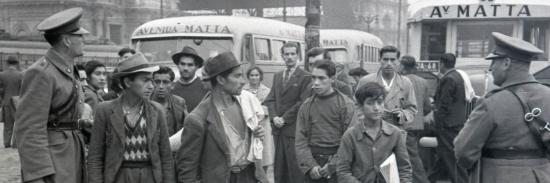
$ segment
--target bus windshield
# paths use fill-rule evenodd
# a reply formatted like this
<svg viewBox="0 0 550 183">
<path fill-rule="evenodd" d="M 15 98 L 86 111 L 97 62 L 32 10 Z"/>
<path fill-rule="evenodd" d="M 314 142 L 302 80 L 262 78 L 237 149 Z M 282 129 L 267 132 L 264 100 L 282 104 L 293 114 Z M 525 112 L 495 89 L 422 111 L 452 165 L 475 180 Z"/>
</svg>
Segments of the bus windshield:
<svg viewBox="0 0 550 183">
<path fill-rule="evenodd" d="M 348 54 L 346 49 L 342 48 L 337 48 L 339 49 L 327 49 L 328 54 L 329 54 L 332 61 L 339 63 L 346 63 L 348 58 L 347 59 L 347 54 Z"/>
<path fill-rule="evenodd" d="M 232 50 L 233 43 L 232 38 L 228 37 L 212 38 L 190 37 L 183 38 L 173 38 L 151 39 L 146 39 L 134 40 L 133 43 L 136 49 L 144 54 L 150 61 L 154 62 L 163 61 L 167 61 L 171 60 L 171 56 L 176 53 L 181 51 L 184 46 L 189 46 L 195 49 L 199 55 L 205 60 L 210 57 L 218 54 L 224 52 Z"/>
</svg>

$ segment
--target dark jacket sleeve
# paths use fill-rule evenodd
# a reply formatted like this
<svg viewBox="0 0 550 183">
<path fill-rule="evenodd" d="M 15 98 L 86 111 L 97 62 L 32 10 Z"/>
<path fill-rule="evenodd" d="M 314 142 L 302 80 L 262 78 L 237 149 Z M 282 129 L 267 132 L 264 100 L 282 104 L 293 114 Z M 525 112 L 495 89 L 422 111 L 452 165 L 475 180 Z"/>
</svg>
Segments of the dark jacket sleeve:
<svg viewBox="0 0 550 183">
<path fill-rule="evenodd" d="M 400 132 L 395 132 L 399 134 L 398 138 L 397 143 L 393 150 L 396 158 L 396 161 L 398 168 L 400 180 L 401 183 L 412 183 L 412 169 L 411 164 L 409 160 L 409 157 L 406 144 L 406 132 L 404 131 L 398 131 Z"/>
<path fill-rule="evenodd" d="M 205 126 L 191 114 L 189 117 L 187 117 L 184 123 L 184 127 L 185 131 L 182 135 L 182 144 L 180 148 L 177 153 L 177 164 L 178 182 L 183 183 L 193 183 L 197 181 L 198 174 L 200 161 L 206 133 Z"/>
<path fill-rule="evenodd" d="M 167 130 L 166 114 L 165 110 L 159 105 L 155 107 L 160 111 L 158 117 L 159 123 L 158 123 L 160 130 L 159 140 L 158 144 L 161 162 L 162 168 L 163 179 L 163 183 L 176 183 L 175 172 L 175 167 L 172 154 L 170 147 L 168 129 Z"/>
<path fill-rule="evenodd" d="M 496 125 L 493 120 L 492 113 L 488 111 L 486 100 L 482 100 L 480 105 L 476 107 L 470 116 L 470 119 L 466 122 L 464 127 L 458 134 L 454 141 L 454 150 L 457 161 L 460 166 L 469 169 L 473 167 L 474 165 L 481 157 L 482 148 L 484 147 L 487 140 L 494 129 Z"/>
<path fill-rule="evenodd" d="M 307 174 L 312 168 L 319 165 L 315 160 L 312 155 L 310 147 L 308 142 L 309 136 L 308 132 L 311 120 L 309 122 L 307 116 L 309 112 L 309 106 L 312 104 L 308 101 L 312 101 L 309 98 L 300 108 L 298 113 L 296 131 L 295 140 L 295 144 L 296 158 L 298 161 L 299 167 L 303 174 Z"/>
<path fill-rule="evenodd" d="M 278 87 L 276 83 L 277 83 L 276 78 L 278 77 L 278 73 L 277 72 L 274 76 L 273 81 L 273 86 L 270 91 L 266 98 L 262 104 L 268 107 L 268 114 L 271 122 L 273 119 L 273 118 L 277 116 L 275 103 L 276 101 L 276 99 L 275 88 Z"/>
<path fill-rule="evenodd" d="M 351 130 L 348 130 L 343 136 L 339 147 L 338 150 L 336 157 L 338 157 L 338 162 L 336 167 L 338 182 L 349 183 L 361 183 L 357 178 L 353 176 L 351 168 L 352 163 L 354 160 L 354 145 L 352 139 L 353 134 Z"/>
<path fill-rule="evenodd" d="M 430 100 L 431 96 L 432 97 L 429 92 L 428 83 L 426 80 L 423 80 L 423 87 L 424 91 L 423 93 L 424 97 L 423 106 L 417 106 L 420 107 L 418 108 L 423 107 L 423 116 L 418 116 L 421 117 L 428 115 L 431 112 L 432 108 Z M 419 103 L 418 105 L 420 105 Z"/>
<path fill-rule="evenodd" d="M 20 159 L 22 176 L 24 182 L 41 178 L 50 175 L 55 174 L 55 168 L 48 149 L 49 141 L 48 143 L 47 125 L 53 93 L 54 87 L 53 78 L 47 75 L 42 68 L 31 68 L 25 72 L 21 88 L 21 95 L 19 104 L 17 108 L 16 115 L 15 135 L 17 140 L 17 145 L 19 150 L 19 154 L 23 154 Z"/>
<path fill-rule="evenodd" d="M 89 148 L 88 155 L 88 171 L 89 183 L 104 183 L 104 169 L 105 153 L 106 137 L 106 133 L 115 133 L 113 132 L 107 131 L 106 124 L 107 126 L 108 115 L 106 111 L 111 106 L 106 103 L 100 103 L 94 111 L 94 124 L 92 128 Z"/>
<path fill-rule="evenodd" d="M 287 110 L 285 112 L 282 116 L 286 125 L 287 124 L 293 123 L 296 121 L 296 117 L 299 109 L 304 100 L 311 96 L 312 92 L 311 85 L 312 85 L 311 81 L 311 77 L 309 75 L 305 74 L 303 77 L 300 87 L 300 94 L 299 101 L 298 101 L 291 107 Z"/>
<path fill-rule="evenodd" d="M 438 101 L 436 103 L 437 112 L 434 115 L 435 120 L 439 122 L 444 122 L 449 114 L 450 113 L 449 106 L 456 100 L 454 96 L 455 96 L 456 89 L 455 87 L 456 83 L 452 78 L 448 77 L 445 77 L 441 79 L 440 90 Z"/>
</svg>

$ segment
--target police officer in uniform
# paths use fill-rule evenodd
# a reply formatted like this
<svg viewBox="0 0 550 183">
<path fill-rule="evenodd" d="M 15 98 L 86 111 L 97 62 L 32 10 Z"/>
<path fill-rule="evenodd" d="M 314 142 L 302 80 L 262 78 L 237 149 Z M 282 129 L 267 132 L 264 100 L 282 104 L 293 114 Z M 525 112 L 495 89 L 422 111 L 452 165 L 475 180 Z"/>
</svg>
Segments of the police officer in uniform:
<svg viewBox="0 0 550 183">
<path fill-rule="evenodd" d="M 31 182 L 52 182 L 56 183 L 65 182 L 77 183 L 86 182 L 86 176 L 83 138 L 81 131 L 83 124 L 80 119 L 80 115 L 84 101 L 78 73 L 73 59 L 83 55 L 82 49 L 84 40 L 82 35 L 90 33 L 79 26 L 78 22 L 82 14 L 82 8 L 71 8 L 52 15 L 38 24 L 37 29 L 44 32 L 44 37 L 52 47 L 47 51 L 46 55 L 31 65 L 24 74 L 21 89 L 21 96 L 16 113 L 16 136 L 22 172 L 22 181 L 26 183 Z"/>
<path fill-rule="evenodd" d="M 544 52 L 527 42 L 498 33 L 492 33 L 496 47 L 486 59 L 492 60 L 490 70 L 494 79 L 493 83 L 501 88 L 492 91 L 479 101 L 478 105 L 469 117 L 464 127 L 459 133 L 454 142 L 456 155 L 459 165 L 470 170 L 470 182 L 495 183 L 535 183 L 550 182 L 550 163 L 540 137 L 531 132 L 524 118 L 527 110 L 522 108 L 523 103 L 532 108 L 540 108 L 542 112 L 541 117 L 546 120 L 550 120 L 550 88 L 539 83 L 529 74 L 530 62 L 538 55 Z"/>
</svg>

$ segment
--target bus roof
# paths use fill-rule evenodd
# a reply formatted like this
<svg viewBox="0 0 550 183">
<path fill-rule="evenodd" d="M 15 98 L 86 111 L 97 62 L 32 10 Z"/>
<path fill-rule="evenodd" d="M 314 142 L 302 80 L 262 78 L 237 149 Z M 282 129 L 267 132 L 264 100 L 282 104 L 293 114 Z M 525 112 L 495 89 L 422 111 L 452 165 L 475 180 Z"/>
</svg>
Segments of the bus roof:
<svg viewBox="0 0 550 183">
<path fill-rule="evenodd" d="M 550 0 L 494 0 L 491 2 L 480 0 L 419 0 L 414 3 L 410 4 L 408 10 L 408 16 L 409 22 L 413 22 L 420 21 L 424 19 L 434 19 L 428 15 L 441 15 L 445 19 L 445 15 L 454 16 L 456 17 L 457 12 L 449 9 L 448 7 L 459 6 L 463 6 L 461 10 L 465 10 L 467 5 L 486 5 L 483 7 L 483 14 L 479 8 L 479 6 L 469 7 L 469 12 L 474 18 L 474 15 L 482 15 L 484 14 L 487 16 L 475 16 L 475 18 L 510 18 L 531 17 L 550 17 L 550 13 L 545 13 L 550 6 Z M 529 6 L 527 12 L 524 8 L 523 5 Z M 517 5 L 511 8 L 503 5 Z M 441 7 L 437 12 L 434 7 Z M 443 9 L 444 6 L 448 9 Z M 530 15 L 528 17 L 526 13 Z M 509 14 L 511 16 L 505 16 Z M 452 19 L 451 17 L 446 19 Z"/>
<path fill-rule="evenodd" d="M 153 20 L 138 27 L 132 34 L 132 39 L 166 37 L 195 36 L 222 37 L 230 37 L 239 36 L 245 33 L 252 33 L 258 35 L 262 35 L 292 39 L 304 40 L 305 29 L 301 26 L 275 20 L 256 17 L 224 16 L 192 16 L 188 17 L 177 17 Z"/>
<path fill-rule="evenodd" d="M 372 34 L 365 32 L 357 30 L 347 29 L 320 29 L 320 43 L 323 47 L 327 48 L 342 47 L 346 46 L 352 42 L 355 44 L 364 44 L 375 47 L 380 47 L 384 46 L 382 40 L 378 37 Z"/>
</svg>

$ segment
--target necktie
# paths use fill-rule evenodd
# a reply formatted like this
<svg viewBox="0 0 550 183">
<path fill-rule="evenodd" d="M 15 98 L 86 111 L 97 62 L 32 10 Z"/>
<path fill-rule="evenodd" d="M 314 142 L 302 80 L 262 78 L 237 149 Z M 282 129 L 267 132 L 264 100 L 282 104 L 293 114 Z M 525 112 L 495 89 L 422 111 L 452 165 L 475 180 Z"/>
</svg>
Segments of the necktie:
<svg viewBox="0 0 550 183">
<path fill-rule="evenodd" d="M 285 72 L 285 74 L 283 80 L 284 85 L 286 86 L 287 83 L 289 79 L 290 75 L 290 69 L 287 68 Z"/>
</svg>

